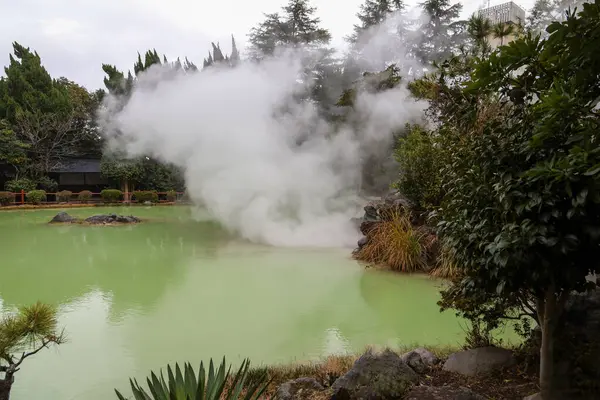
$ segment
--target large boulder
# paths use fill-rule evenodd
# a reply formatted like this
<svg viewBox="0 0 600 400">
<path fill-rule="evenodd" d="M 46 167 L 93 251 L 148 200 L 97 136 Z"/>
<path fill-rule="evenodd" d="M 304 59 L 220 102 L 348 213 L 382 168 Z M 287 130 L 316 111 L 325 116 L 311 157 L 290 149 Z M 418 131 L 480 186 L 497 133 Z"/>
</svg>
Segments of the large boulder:
<svg viewBox="0 0 600 400">
<path fill-rule="evenodd" d="M 60 212 L 49 222 L 52 223 L 69 223 L 76 222 L 77 218 L 70 216 L 68 213 L 64 212 Z"/>
<path fill-rule="evenodd" d="M 447 386 L 436 387 L 434 386 L 417 386 L 410 390 L 404 400 L 485 400 L 485 398 L 469 389 L 463 387 L 455 388 Z"/>
<path fill-rule="evenodd" d="M 278 387 L 275 398 L 278 400 L 294 400 L 311 399 L 316 392 L 322 391 L 325 389 L 315 378 L 300 378 L 291 380 L 284 383 Z"/>
<path fill-rule="evenodd" d="M 401 356 L 402 361 L 405 363 L 418 373 L 423 373 L 429 370 L 430 368 L 439 363 L 438 357 L 428 350 L 424 348 L 418 348 L 406 353 Z"/>
<path fill-rule="evenodd" d="M 332 386 L 333 393 L 332 400 L 339 400 L 344 399 L 351 400 L 368 399 L 373 400 L 398 399 L 404 396 L 418 379 L 418 375 L 407 365 L 403 362 L 399 355 L 389 350 L 387 350 L 379 354 L 368 352 L 361 356 L 354 364 L 350 371 L 336 380 Z"/>
<path fill-rule="evenodd" d="M 451 372 L 459 373 L 463 375 L 470 376 L 489 373 L 495 370 L 507 367 L 514 365 L 516 361 L 512 352 L 509 350 L 491 346 L 467 350 L 451 354 L 448 358 L 443 367 L 444 370 Z"/>
</svg>

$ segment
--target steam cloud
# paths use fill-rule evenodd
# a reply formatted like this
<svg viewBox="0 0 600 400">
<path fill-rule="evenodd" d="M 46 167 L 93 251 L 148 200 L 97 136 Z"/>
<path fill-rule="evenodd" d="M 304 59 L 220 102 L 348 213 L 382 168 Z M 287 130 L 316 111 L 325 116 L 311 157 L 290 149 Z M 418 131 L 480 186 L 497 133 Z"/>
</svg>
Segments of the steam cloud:
<svg viewBox="0 0 600 400">
<path fill-rule="evenodd" d="M 306 84 L 299 81 L 302 71 L 302 60 L 307 54 L 307 49 L 284 52 L 259 64 L 243 63 L 235 68 L 213 68 L 195 73 L 168 74 L 159 66 L 151 68 L 141 77 L 125 107 L 114 108 L 115 99 L 108 99 L 105 109 L 104 131 L 111 135 L 116 145 L 130 156 L 148 155 L 184 168 L 188 193 L 193 201 L 205 207 L 221 224 L 249 240 L 277 246 L 353 246 L 358 236 L 350 221 L 357 211 L 361 166 L 360 150 L 378 143 L 389 143 L 392 131 L 421 116 L 423 105 L 410 98 L 406 89 L 401 87 L 378 94 L 358 94 L 355 113 L 360 119 L 360 124 L 335 128 L 320 118 L 313 103 L 293 101 L 298 91 L 306 89 Z M 381 47 L 382 37 L 371 35 L 374 44 Z"/>
</svg>

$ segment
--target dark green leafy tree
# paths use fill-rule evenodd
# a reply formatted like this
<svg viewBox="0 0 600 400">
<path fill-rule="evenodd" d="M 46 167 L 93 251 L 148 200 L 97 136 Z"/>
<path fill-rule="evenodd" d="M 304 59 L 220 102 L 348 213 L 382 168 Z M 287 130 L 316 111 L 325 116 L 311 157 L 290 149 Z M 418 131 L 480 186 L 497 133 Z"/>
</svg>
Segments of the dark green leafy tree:
<svg viewBox="0 0 600 400">
<path fill-rule="evenodd" d="M 402 13 L 405 9 L 405 5 L 403 0 L 367 0 L 360 6 L 360 10 L 356 15 L 359 20 L 359 24 L 355 24 L 353 28 L 353 33 L 345 39 L 353 44 L 356 44 L 361 36 L 363 35 L 371 28 L 381 24 L 393 13 Z M 398 21 L 397 32 L 399 36 L 403 36 L 407 28 L 406 24 L 402 23 L 405 21 Z"/>
<path fill-rule="evenodd" d="M 15 375 L 22 367 L 23 361 L 52 345 L 58 345 L 65 342 L 65 335 L 58 329 L 57 320 L 57 312 L 53 307 L 40 303 L 30 306 L 21 307 L 18 312 L 4 315 L 0 320 L 0 374 L 4 374 L 0 381 L 0 400 L 9 400 L 12 386 L 15 381 Z"/>
<path fill-rule="evenodd" d="M 581 10 L 583 4 L 588 1 L 582 0 L 536 0 L 525 21 L 525 27 L 529 30 L 536 34 L 540 34 L 543 38 L 547 36 L 546 28 L 554 21 L 563 21 L 566 19 L 568 10 L 574 11 L 577 7 L 577 10 Z"/>
<path fill-rule="evenodd" d="M 474 75 L 460 94 L 446 100 L 454 103 L 452 116 L 445 119 L 437 134 L 444 137 L 451 161 L 443 171 L 442 180 L 446 193 L 437 214 L 439 233 L 452 252 L 455 264 L 461 267 L 462 277 L 443 293 L 442 306 L 455 308 L 468 317 L 498 315 L 514 318 L 525 315 L 535 319 L 541 328 L 540 367 L 540 384 L 543 399 L 561 398 L 554 386 L 554 339 L 560 327 L 559 318 L 570 295 L 596 285 L 585 280 L 588 273 L 600 268 L 600 146 L 600 118 L 598 111 L 600 96 L 600 55 L 596 49 L 600 48 L 600 1 L 585 5 L 579 15 L 570 14 L 565 21 L 552 23 L 548 28 L 548 40 L 530 34 L 511 43 L 477 63 Z"/>
<path fill-rule="evenodd" d="M 27 153 L 28 145 L 19 140 L 19 139 L 6 120 L 0 120 L 0 164 L 7 164 L 12 166 L 16 173 L 17 180 L 19 176 L 20 167 L 27 164 L 28 160 Z"/>
</svg>

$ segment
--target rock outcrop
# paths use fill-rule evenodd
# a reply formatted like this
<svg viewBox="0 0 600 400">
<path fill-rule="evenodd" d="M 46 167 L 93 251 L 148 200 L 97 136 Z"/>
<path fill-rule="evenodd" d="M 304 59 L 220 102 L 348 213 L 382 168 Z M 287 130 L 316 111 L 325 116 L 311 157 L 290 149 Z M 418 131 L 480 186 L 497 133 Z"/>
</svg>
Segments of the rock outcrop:
<svg viewBox="0 0 600 400">
<path fill-rule="evenodd" d="M 83 221 L 90 224 L 112 224 L 116 223 L 127 224 L 137 223 L 142 222 L 137 217 L 131 216 L 124 216 L 113 214 L 109 214 L 105 215 L 95 215 L 87 218 Z"/>
<path fill-rule="evenodd" d="M 490 346 L 479 348 L 466 350 L 451 354 L 446 361 L 443 367 L 444 370 L 451 372 L 459 373 L 463 375 L 470 376 L 492 372 L 492 371 L 514 365 L 516 361 L 511 350 Z"/>
<path fill-rule="evenodd" d="M 77 218 L 74 217 L 65 212 L 60 212 L 49 222 L 52 223 L 70 223 L 78 221 Z"/>
<path fill-rule="evenodd" d="M 353 400 L 366 399 L 377 400 L 402 398 L 418 380 L 418 376 L 416 372 L 403 362 L 399 355 L 391 351 L 387 350 L 379 354 L 368 352 L 361 356 L 354 364 L 350 371 L 336 380 L 332 386 L 333 394 L 331 400 Z"/>
<path fill-rule="evenodd" d="M 315 393 L 326 389 L 314 378 L 305 377 L 303 378 L 298 378 L 284 383 L 278 387 L 275 398 L 279 400 L 300 400 L 313 398 Z"/>
</svg>

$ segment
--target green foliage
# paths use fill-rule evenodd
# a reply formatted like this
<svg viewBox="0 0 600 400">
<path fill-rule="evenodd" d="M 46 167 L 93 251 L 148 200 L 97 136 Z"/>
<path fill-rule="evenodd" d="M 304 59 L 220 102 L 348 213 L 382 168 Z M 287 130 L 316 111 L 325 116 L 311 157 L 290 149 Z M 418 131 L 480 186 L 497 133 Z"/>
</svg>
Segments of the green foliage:
<svg viewBox="0 0 600 400">
<path fill-rule="evenodd" d="M 100 194 L 102 199 L 105 203 L 114 203 L 118 202 L 122 199 L 123 193 L 122 191 L 115 189 L 103 189 Z"/>
<path fill-rule="evenodd" d="M 4 206 L 13 205 L 11 204 L 15 202 L 15 197 L 14 193 L 10 192 L 2 192 L 4 191 L 0 192 L 0 206 Z"/>
<path fill-rule="evenodd" d="M 177 192 L 174 190 L 170 190 L 166 192 L 166 200 L 169 202 L 175 202 L 177 199 Z"/>
<path fill-rule="evenodd" d="M 168 364 L 167 369 L 168 378 L 166 381 L 161 370 L 160 379 L 153 371 L 147 381 L 149 392 L 140 386 L 136 380 L 129 380 L 135 400 L 160 400 L 164 399 L 183 400 L 235 400 L 239 399 L 256 400 L 264 393 L 269 383 L 266 372 L 249 382 L 248 375 L 250 363 L 246 358 L 235 375 L 231 376 L 231 366 L 226 370 L 225 357 L 216 371 L 211 358 L 207 375 L 202 362 L 197 375 L 190 363 L 184 363 L 183 372 L 177 363 L 174 370 Z M 115 390 L 117 397 L 121 400 L 126 399 L 119 391 Z"/>
<path fill-rule="evenodd" d="M 22 178 L 20 179 L 12 180 L 5 182 L 5 189 L 11 192 L 16 193 L 20 193 L 23 189 L 23 191 L 28 192 L 36 189 L 36 183 L 30 179 L 26 178 Z"/>
<path fill-rule="evenodd" d="M 400 167 L 400 174 L 399 179 L 394 186 L 420 209 L 426 209 L 432 206 L 438 206 L 443 196 L 441 184 L 441 171 L 444 161 L 443 149 L 436 145 L 436 140 L 432 137 L 433 133 L 428 131 L 417 125 L 408 126 L 408 136 L 399 139 L 394 155 Z"/>
<path fill-rule="evenodd" d="M 100 167 L 102 176 L 108 179 L 118 180 L 116 181 L 127 180 L 133 182 L 137 182 L 143 175 L 143 163 L 141 159 L 129 160 L 131 159 L 122 158 L 117 155 L 112 155 L 104 154 L 102 158 Z"/>
<path fill-rule="evenodd" d="M 600 147 L 600 118 L 598 111 L 600 88 L 597 77 L 600 72 L 600 55 L 596 50 L 600 45 L 600 1 L 585 5 L 580 15 L 570 15 L 565 22 L 550 24 L 546 41 L 530 34 L 477 61 L 472 77 L 443 100 L 452 114 L 441 114 L 437 135 L 444 138 L 445 150 L 450 156 L 441 173 L 445 196 L 436 215 L 439 233 L 452 251 L 454 262 L 460 266 L 462 278 L 442 293 L 442 306 L 456 308 L 464 316 L 492 323 L 502 317 L 530 316 L 539 322 L 546 343 L 551 343 L 554 333 L 560 329 L 556 321 L 572 291 L 581 291 L 590 285 L 585 279 L 590 270 L 600 270 Z M 541 347 L 540 384 L 544 398 L 552 396 L 552 370 L 546 367 L 553 364 L 551 348 Z"/>
<path fill-rule="evenodd" d="M 39 204 L 46 201 L 47 200 L 46 193 L 44 190 L 31 190 L 33 191 L 29 191 L 26 195 L 27 201 L 33 204 Z"/>
<path fill-rule="evenodd" d="M 54 180 L 46 176 L 43 176 L 37 180 L 37 183 L 39 187 L 47 192 L 51 193 L 56 191 L 58 187 L 58 183 Z"/>
<path fill-rule="evenodd" d="M 162 163 L 152 159 L 142 161 L 140 176 L 138 180 L 138 188 L 147 190 L 166 191 L 174 188 L 182 190 L 185 184 L 182 171 L 174 165 Z"/>
<path fill-rule="evenodd" d="M 346 39 L 350 42 L 354 44 L 358 42 L 361 36 L 369 29 L 382 23 L 388 18 L 391 13 L 397 13 L 405 10 L 405 5 L 403 0 L 365 0 L 365 3 L 361 4 L 359 12 L 356 15 L 361 23 L 354 25 L 354 33 Z M 401 36 L 407 28 L 405 25 L 406 23 L 403 18 L 401 22 L 396 28 L 396 33 Z"/>
<path fill-rule="evenodd" d="M 28 159 L 27 154 L 27 150 L 30 146 L 22 142 L 11 127 L 8 121 L 4 119 L 0 119 L 0 162 L 5 162 L 14 166 L 21 166 L 27 163 Z"/>
<path fill-rule="evenodd" d="M 78 200 L 82 203 L 87 203 L 92 197 L 92 192 L 88 190 L 84 190 L 84 191 L 79 192 L 78 196 Z"/>
<path fill-rule="evenodd" d="M 143 203 L 147 201 L 151 202 L 156 203 L 159 201 L 158 195 L 156 191 L 134 191 L 133 194 L 133 199 L 140 203 Z"/>
<path fill-rule="evenodd" d="M 57 193 L 56 192 L 56 197 L 59 202 L 70 202 L 72 194 L 72 192 L 67 190 L 64 190 Z"/>
</svg>

